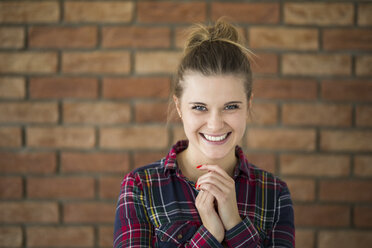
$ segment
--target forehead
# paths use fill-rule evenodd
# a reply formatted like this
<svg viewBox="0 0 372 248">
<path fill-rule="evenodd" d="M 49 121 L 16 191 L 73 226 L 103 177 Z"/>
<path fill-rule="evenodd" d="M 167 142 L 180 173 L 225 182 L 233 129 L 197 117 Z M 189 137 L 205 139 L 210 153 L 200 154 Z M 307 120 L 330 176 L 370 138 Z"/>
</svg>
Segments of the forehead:
<svg viewBox="0 0 372 248">
<path fill-rule="evenodd" d="M 190 72 L 184 76 L 183 85 L 183 94 L 182 98 L 188 101 L 204 101 L 219 100 L 228 102 L 229 101 L 244 101 L 246 97 L 243 78 L 238 76 L 230 75 L 217 75 L 205 76 L 199 73 L 194 73 Z"/>
</svg>

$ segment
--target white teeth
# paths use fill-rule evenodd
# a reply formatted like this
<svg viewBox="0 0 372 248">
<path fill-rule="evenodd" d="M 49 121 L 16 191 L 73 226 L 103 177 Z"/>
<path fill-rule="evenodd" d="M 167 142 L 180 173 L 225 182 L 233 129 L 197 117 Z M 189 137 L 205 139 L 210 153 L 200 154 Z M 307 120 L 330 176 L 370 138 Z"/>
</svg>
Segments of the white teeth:
<svg viewBox="0 0 372 248">
<path fill-rule="evenodd" d="M 211 136 L 204 134 L 204 136 L 207 140 L 212 141 L 219 141 L 223 140 L 227 137 L 227 133 L 221 136 Z"/>
</svg>

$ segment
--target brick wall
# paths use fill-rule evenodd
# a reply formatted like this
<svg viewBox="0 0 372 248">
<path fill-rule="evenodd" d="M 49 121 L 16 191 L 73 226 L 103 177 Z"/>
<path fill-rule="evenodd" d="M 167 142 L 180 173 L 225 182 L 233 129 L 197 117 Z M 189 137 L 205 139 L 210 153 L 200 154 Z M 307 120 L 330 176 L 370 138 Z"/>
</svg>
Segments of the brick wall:
<svg viewBox="0 0 372 248">
<path fill-rule="evenodd" d="M 121 179 L 125 173 L 138 166 L 162 157 L 172 143 L 184 135 L 179 122 L 172 122 L 167 128 L 165 115 L 171 78 L 181 54 L 185 27 L 194 22 L 206 22 L 222 16 L 231 16 L 246 36 L 249 44 L 259 57 L 253 68 L 255 80 L 255 96 L 251 119 L 243 144 L 252 162 L 280 176 L 288 182 L 295 205 L 298 248 L 368 247 L 372 241 L 372 3 L 357 1 L 148 1 L 6 1 L 0 0 L 0 247 L 111 247 L 115 205 Z"/>
</svg>

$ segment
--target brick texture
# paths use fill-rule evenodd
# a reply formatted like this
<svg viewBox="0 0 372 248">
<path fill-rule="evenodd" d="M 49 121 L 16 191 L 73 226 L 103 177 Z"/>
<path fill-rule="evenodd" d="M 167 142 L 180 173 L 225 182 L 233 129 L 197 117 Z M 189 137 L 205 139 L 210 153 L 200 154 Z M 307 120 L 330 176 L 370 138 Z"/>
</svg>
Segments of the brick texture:
<svg viewBox="0 0 372 248">
<path fill-rule="evenodd" d="M 11 27 L 0 27 L 0 48 L 20 48 L 24 47 L 24 43 L 25 37 L 23 28 Z"/>
<path fill-rule="evenodd" d="M 27 247 L 58 247 L 62 246 L 64 247 L 89 246 L 93 246 L 94 242 L 94 231 L 92 227 L 31 227 L 27 229 Z"/>
<path fill-rule="evenodd" d="M 98 83 L 96 79 L 92 78 L 65 77 L 60 78 L 50 77 L 34 77 L 30 79 L 29 90 L 30 96 L 31 98 L 40 99 L 68 98 L 85 98 L 89 99 L 93 98 L 97 98 L 98 94 Z"/>
<path fill-rule="evenodd" d="M 322 2 L 314 3 L 296 3 L 292 2 L 290 3 L 285 3 L 284 8 L 284 19 L 285 23 L 289 24 L 304 25 L 317 25 L 321 26 L 330 25 L 342 26 L 346 25 L 350 25 L 353 23 L 354 13 L 354 6 L 350 3 L 320 3 Z"/>
<path fill-rule="evenodd" d="M 0 80 L 0 98 L 5 99 L 20 99 L 24 98 L 25 94 L 25 81 L 23 78 L 19 77 L 1 77 Z"/>
<path fill-rule="evenodd" d="M 84 26 L 82 27 L 34 27 L 30 28 L 28 36 L 29 36 L 29 47 L 42 48 L 91 48 L 97 45 L 97 28 L 90 26 Z"/>
<path fill-rule="evenodd" d="M 66 1 L 64 4 L 65 13 L 64 14 L 64 21 L 78 23 L 80 22 L 85 23 L 93 22 L 112 23 L 122 22 L 127 23 L 132 19 L 133 13 L 132 11 L 134 6 L 132 2 L 128 2 L 102 1 L 93 2 L 77 1 Z"/>
<path fill-rule="evenodd" d="M 49 1 L 51 2 L 39 1 L 28 2 L 26 1 L 18 1 L 16 2 L 9 1 L 5 2 L 0 2 L 0 23 L 34 23 L 32 22 L 40 23 L 51 23 L 58 21 L 60 14 L 59 6 L 57 1 Z"/>
<path fill-rule="evenodd" d="M 184 3 L 162 2 L 139 2 L 137 6 L 137 14 L 139 22 L 147 23 L 170 22 L 176 23 L 193 22 L 203 22 L 206 18 L 206 4 L 204 3 L 190 2 L 192 3 Z"/>
<path fill-rule="evenodd" d="M 176 115 L 167 117 L 168 112 L 174 112 L 173 105 L 167 106 L 175 75 L 189 31 L 189 25 L 200 22 L 208 24 L 222 17 L 236 24 L 248 47 L 255 55 L 249 58 L 253 75 L 253 98 L 246 122 L 246 133 L 239 145 L 243 147 L 249 162 L 283 179 L 289 187 L 294 205 L 296 232 L 296 246 L 302 248 L 369 247 L 371 242 L 372 122 L 372 3 L 358 0 L 340 1 L 254 1 L 236 0 L 232 1 L 208 0 L 195 1 L 105 0 L 0 0 L 0 247 L 84 247 L 101 248 L 112 247 L 115 209 L 123 176 L 132 170 L 163 158 L 171 146 L 180 139 L 186 139 L 181 119 Z"/>
<path fill-rule="evenodd" d="M 236 22 L 253 23 L 258 23 L 271 24 L 279 22 L 279 5 L 276 3 L 245 3 L 247 4 L 239 3 L 220 3 L 216 2 L 212 4 L 212 18 L 215 20 L 223 16 L 227 16 L 231 18 Z"/>
</svg>

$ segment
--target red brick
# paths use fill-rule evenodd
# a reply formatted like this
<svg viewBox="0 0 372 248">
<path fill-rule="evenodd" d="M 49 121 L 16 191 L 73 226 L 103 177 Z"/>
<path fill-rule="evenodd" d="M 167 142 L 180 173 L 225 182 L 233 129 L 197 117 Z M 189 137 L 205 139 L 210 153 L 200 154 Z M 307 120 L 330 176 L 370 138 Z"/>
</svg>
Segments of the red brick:
<svg viewBox="0 0 372 248">
<path fill-rule="evenodd" d="M 338 50 L 344 51 L 348 50 L 352 50 L 371 51 L 372 49 L 372 30 L 360 29 L 327 29 L 323 31 L 323 38 L 322 40 L 324 49 L 333 51 Z"/>
<path fill-rule="evenodd" d="M 187 138 L 185 134 L 183 126 L 173 126 L 172 130 L 172 134 L 173 138 L 172 144 L 175 144 L 177 141 L 182 140 L 186 140 Z"/>
<path fill-rule="evenodd" d="M 1 177 L 0 180 L 0 199 L 18 199 L 22 198 L 23 194 L 23 185 L 22 178 L 18 177 Z"/>
<path fill-rule="evenodd" d="M 216 20 L 222 16 L 227 16 L 235 22 L 250 23 L 258 24 L 265 23 L 269 24 L 278 23 L 280 18 L 280 7 L 278 3 L 212 3 L 211 10 L 211 15 L 213 20 Z"/>
<path fill-rule="evenodd" d="M 258 167 L 259 168 L 274 174 L 276 173 L 276 166 L 275 155 L 264 153 L 265 154 L 259 153 L 247 153 L 246 155 L 248 159 L 249 163 L 251 163 Z"/>
<path fill-rule="evenodd" d="M 173 23 L 181 23 L 190 22 L 188 23 L 202 22 L 206 20 L 206 4 L 204 3 L 190 2 L 192 3 L 181 3 L 173 2 L 167 1 L 169 2 L 141 2 L 137 3 L 137 17 L 139 22 L 148 23 L 162 23 L 166 22 Z"/>
<path fill-rule="evenodd" d="M 25 79 L 21 77 L 1 77 L 0 80 L 0 98 L 9 99 L 20 99 L 25 97 Z"/>
<path fill-rule="evenodd" d="M 6 2 L 0 2 L 0 23 L 31 23 L 35 22 L 39 23 L 43 23 L 58 22 L 60 14 L 59 5 L 58 1 L 34 1 L 30 2 L 24 1 L 18 1 L 16 2 L 8 1 Z"/>
<path fill-rule="evenodd" d="M 0 246 L 3 247 L 21 247 L 23 239 L 22 230 L 20 227 L 0 227 Z"/>
<path fill-rule="evenodd" d="M 344 155 L 323 155 L 319 154 L 313 155 L 293 155 L 285 154 L 280 156 L 280 173 L 284 175 L 299 176 L 324 176 L 331 177 L 348 176 L 350 173 L 350 160 L 348 156 Z"/>
<path fill-rule="evenodd" d="M 310 179 L 284 179 L 287 184 L 290 191 L 292 200 L 295 201 L 314 201 L 315 199 L 315 189 L 316 191 L 315 181 Z"/>
<path fill-rule="evenodd" d="M 120 188 L 123 177 L 125 172 L 123 170 L 122 173 L 123 176 L 115 177 L 103 177 L 99 179 L 99 194 L 100 198 L 105 199 L 114 199 L 116 200 L 119 196 Z"/>
<path fill-rule="evenodd" d="M 283 74 L 288 75 L 318 76 L 342 76 L 351 75 L 351 66 L 352 64 L 350 55 L 338 54 L 294 54 L 289 53 L 282 56 L 282 70 Z"/>
<path fill-rule="evenodd" d="M 370 206 L 356 206 L 354 209 L 354 223 L 356 227 L 362 227 L 360 228 L 367 227 L 372 227 L 372 207 Z"/>
<path fill-rule="evenodd" d="M 322 82 L 322 97 L 327 100 L 353 101 L 372 101 L 372 94 L 371 96 L 372 88 L 372 81 L 352 80 L 341 81 L 339 80 L 327 80 Z"/>
<path fill-rule="evenodd" d="M 278 128 L 274 129 L 252 128 L 247 131 L 247 145 L 250 149 L 271 150 L 298 150 L 311 151 L 315 149 L 315 143 L 316 139 L 315 130 L 309 129 L 282 129 Z"/>
<path fill-rule="evenodd" d="M 87 22 L 110 23 L 122 22 L 126 23 L 132 21 L 132 16 L 134 5 L 132 2 L 126 2 L 104 1 L 91 2 L 81 1 L 68 1 L 64 3 L 64 20 L 68 22 Z"/>
<path fill-rule="evenodd" d="M 372 156 L 365 156 L 359 155 L 361 156 L 356 156 L 354 162 L 354 174 L 358 176 L 365 177 L 371 177 L 372 175 Z"/>
<path fill-rule="evenodd" d="M 0 127 L 0 147 L 5 147 L 9 148 L 14 147 L 20 147 L 22 144 L 22 136 L 21 129 L 16 127 Z"/>
<path fill-rule="evenodd" d="M 28 34 L 29 40 L 29 46 L 33 48 L 91 48 L 96 46 L 97 42 L 97 28 L 92 26 L 74 27 L 60 27 L 56 26 L 52 27 L 38 26 L 36 27 L 31 27 Z"/>
<path fill-rule="evenodd" d="M 114 222 L 115 208 L 115 203 L 107 203 L 93 202 L 91 203 L 66 203 L 63 208 L 64 212 L 63 213 L 63 219 L 65 223 L 93 223 L 91 224 L 104 223 L 111 224 Z"/>
<path fill-rule="evenodd" d="M 54 153 L 39 153 L 19 152 L 15 153 L 5 152 L 0 152 L 0 172 L 5 174 L 16 173 L 20 173 L 28 175 L 36 173 L 41 174 L 45 174 L 54 173 L 56 170 L 56 157 Z"/>
<path fill-rule="evenodd" d="M 159 160 L 167 155 L 167 152 L 165 151 L 163 152 L 135 152 L 134 155 L 134 167 L 136 168 L 144 166 Z"/>
<path fill-rule="evenodd" d="M 371 17 L 372 9 L 372 4 L 370 3 L 359 3 L 358 6 L 358 19 L 357 21 L 359 26 L 371 26 L 372 24 L 372 15 Z"/>
<path fill-rule="evenodd" d="M 130 105 L 126 103 L 106 102 L 96 102 L 92 103 L 84 102 L 71 102 L 63 104 L 63 121 L 66 123 L 80 123 L 103 124 L 115 124 L 126 123 L 130 121 L 131 116 L 131 112 Z"/>
<path fill-rule="evenodd" d="M 276 104 L 264 103 L 253 103 L 253 104 L 250 110 L 249 109 L 249 114 L 250 118 L 248 118 L 248 122 L 249 124 L 268 125 L 276 124 L 278 121 L 278 108 Z"/>
<path fill-rule="evenodd" d="M 362 56 L 356 56 L 356 74 L 359 76 L 371 76 L 372 74 L 372 56 L 364 55 Z"/>
<path fill-rule="evenodd" d="M 67 98 L 86 98 L 88 99 L 97 98 L 98 94 L 98 84 L 97 79 L 91 78 L 67 77 L 34 77 L 30 79 L 29 89 L 31 98 L 42 99 Z"/>
<path fill-rule="evenodd" d="M 282 107 L 282 122 L 287 125 L 305 125 L 328 126 L 350 126 L 352 121 L 352 110 L 351 106 L 347 105 L 335 104 L 301 104 L 298 103 L 294 104 L 284 104 Z"/>
<path fill-rule="evenodd" d="M 329 151 L 372 151 L 372 131 L 360 131 L 354 130 L 352 131 L 321 131 L 321 142 L 320 146 L 322 150 Z"/>
<path fill-rule="evenodd" d="M 135 69 L 136 73 L 141 74 L 163 73 L 174 74 L 181 59 L 182 53 L 178 52 L 170 51 L 155 51 L 151 52 L 137 52 L 135 56 Z"/>
<path fill-rule="evenodd" d="M 318 235 L 318 248 L 347 248 L 351 247 L 356 248 L 360 248 L 369 247 L 372 242 L 372 231 L 352 230 L 341 230 L 337 231 L 321 231 Z"/>
<path fill-rule="evenodd" d="M 372 106 L 362 105 L 356 107 L 356 125 L 359 126 L 372 126 Z"/>
<path fill-rule="evenodd" d="M 98 234 L 99 236 L 99 245 L 102 247 L 111 247 L 112 245 L 113 239 L 112 237 L 114 232 L 113 228 L 114 230 L 113 226 L 101 226 L 100 225 Z"/>
<path fill-rule="evenodd" d="M 24 29 L 20 27 L 0 27 L 0 48 L 22 48 L 24 47 L 25 39 Z M 0 13 L 0 17 L 1 19 L 1 15 Z"/>
<path fill-rule="evenodd" d="M 27 179 L 27 197 L 35 199 L 89 199 L 94 197 L 94 179 L 85 177 L 54 177 L 46 178 L 36 177 L 32 177 Z"/>
<path fill-rule="evenodd" d="M 354 18 L 354 8 L 352 3 L 309 3 L 294 3 L 290 3 L 284 3 L 284 22 L 288 24 L 309 25 L 318 25 L 322 26 L 331 25 L 352 25 Z"/>
<path fill-rule="evenodd" d="M 58 107 L 56 103 L 19 102 L 17 103 L 0 103 L 0 123 L 56 123 L 58 120 Z"/>
<path fill-rule="evenodd" d="M 118 51 L 113 52 L 111 51 L 95 51 L 91 52 L 65 52 L 62 56 L 62 71 L 66 73 L 87 73 L 98 74 L 103 73 L 122 74 L 127 74 L 130 70 L 130 56 L 128 52 Z"/>
<path fill-rule="evenodd" d="M 103 97 L 108 98 L 118 99 L 135 98 L 159 98 L 163 99 L 169 97 L 170 87 L 170 78 L 160 77 L 145 78 L 141 77 L 142 78 L 105 78 L 103 82 Z"/>
<path fill-rule="evenodd" d="M 64 152 L 61 156 L 61 171 L 65 173 L 123 173 L 128 172 L 129 168 L 129 158 L 128 154 L 124 153 L 80 153 Z"/>
<path fill-rule="evenodd" d="M 256 79 L 254 87 L 254 97 L 260 99 L 260 98 L 267 99 L 301 99 L 308 100 L 317 98 L 317 83 L 315 80 L 301 79 Z"/>
<path fill-rule="evenodd" d="M 257 49 L 266 49 L 289 50 L 318 50 L 318 30 L 311 28 L 294 28 L 272 27 L 253 27 L 249 29 L 249 41 L 250 47 Z"/>
<path fill-rule="evenodd" d="M 251 62 L 251 68 L 253 73 L 256 74 L 277 74 L 279 70 L 278 61 L 279 61 L 278 56 L 278 55 L 271 53 L 255 53 L 256 57 Z"/>
<path fill-rule="evenodd" d="M 320 199 L 324 201 L 345 202 L 353 202 L 351 203 L 360 202 L 372 202 L 372 182 L 364 181 L 339 180 L 337 181 L 324 181 L 320 182 L 320 188 L 319 195 Z"/>
<path fill-rule="evenodd" d="M 94 231 L 93 227 L 77 227 L 71 226 L 67 227 L 63 226 L 55 227 L 46 227 L 27 227 L 27 246 L 30 247 L 79 247 L 83 246 L 88 247 L 94 247 Z"/>
<path fill-rule="evenodd" d="M 170 32 L 169 28 L 157 27 L 139 27 L 132 26 L 128 27 L 104 27 L 102 31 L 102 47 L 113 48 L 127 47 L 136 48 L 166 48 L 170 46 Z"/>
<path fill-rule="evenodd" d="M 20 223 L 24 224 L 29 223 L 57 223 L 59 218 L 58 207 L 57 203 L 52 203 L 46 202 L 42 203 L 30 202 L 0 202 L 0 223 Z"/>
<path fill-rule="evenodd" d="M 162 122 L 162 123 L 166 122 L 167 118 L 167 114 L 168 104 L 163 102 L 140 102 L 135 105 L 135 118 L 136 122 L 142 123 L 157 122 Z"/>
<path fill-rule="evenodd" d="M 348 206 L 334 205 L 321 205 L 308 204 L 304 205 L 294 205 L 295 221 L 295 226 L 298 227 L 345 227 L 349 226 L 350 222 L 350 210 Z"/>
<path fill-rule="evenodd" d="M 297 229 L 296 228 L 295 241 L 297 247 L 306 248 L 313 248 L 315 243 L 315 234 L 313 230 L 309 230 Z"/>
<path fill-rule="evenodd" d="M 6 52 L 0 52 L 0 73 L 52 73 L 57 71 L 57 54 L 53 52 L 10 52 L 12 53 Z"/>
<path fill-rule="evenodd" d="M 117 128 L 101 128 L 100 133 L 100 145 L 102 148 L 127 149 L 134 149 L 145 148 L 158 149 L 165 148 L 168 144 L 168 137 L 167 128 L 160 126 L 133 126 L 135 127 Z"/>
<path fill-rule="evenodd" d="M 57 126 L 55 127 L 29 127 L 27 130 L 27 142 L 29 147 L 33 147 L 58 148 L 92 148 L 95 144 L 95 132 L 94 128 L 88 127 L 65 127 Z"/>
</svg>

